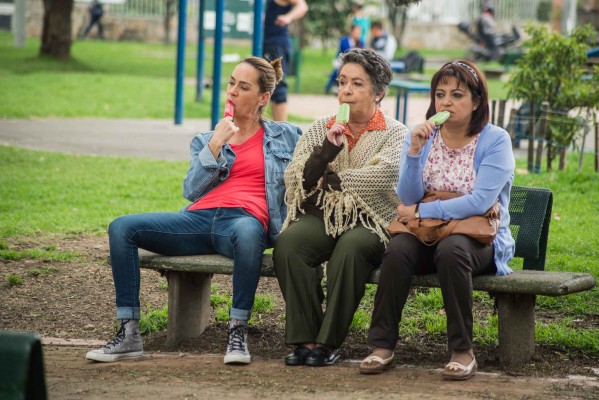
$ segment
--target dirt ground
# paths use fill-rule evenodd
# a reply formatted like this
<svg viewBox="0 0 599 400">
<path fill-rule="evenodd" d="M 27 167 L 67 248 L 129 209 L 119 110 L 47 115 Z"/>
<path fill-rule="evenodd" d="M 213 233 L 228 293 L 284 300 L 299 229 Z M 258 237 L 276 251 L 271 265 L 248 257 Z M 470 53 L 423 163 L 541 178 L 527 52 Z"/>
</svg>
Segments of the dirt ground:
<svg viewBox="0 0 599 400">
<path fill-rule="evenodd" d="M 0 330 L 35 331 L 43 338 L 46 384 L 51 399 L 100 399 L 123 398 L 165 399 L 222 398 L 253 399 L 296 399 L 313 397 L 331 399 L 386 399 L 390 398 L 415 399 L 460 399 L 599 399 L 599 354 L 568 354 L 557 348 L 537 345 L 533 360 L 517 370 L 504 371 L 498 364 L 496 346 L 476 346 L 479 374 L 468 382 L 449 382 L 441 379 L 440 369 L 449 357 L 444 340 L 426 335 L 411 341 L 398 343 L 395 368 L 379 376 L 361 376 L 357 369 L 359 360 L 370 353 L 363 332 L 351 332 L 342 348 L 343 362 L 329 368 L 285 367 L 282 358 L 291 348 L 284 343 L 282 318 L 284 304 L 275 279 L 262 278 L 259 293 L 269 293 L 275 297 L 276 311 L 265 316 L 250 330 L 249 341 L 253 361 L 249 366 L 235 367 L 222 365 L 227 325 L 212 323 L 201 337 L 182 342 L 177 352 L 164 352 L 165 332 L 144 336 L 145 356 L 143 360 L 108 364 L 92 363 L 84 359 L 85 352 L 104 343 L 113 334 L 114 296 L 106 236 L 59 235 L 31 238 L 24 240 L 4 239 L 10 249 L 25 249 L 55 246 L 56 250 L 76 252 L 82 256 L 77 261 L 51 262 L 36 259 L 0 260 Z M 161 308 L 167 301 L 164 279 L 154 271 L 142 270 L 141 304 Z M 225 294 L 230 291 L 229 277 L 217 276 L 213 280 Z M 11 287 L 5 282 L 9 274 L 17 274 L 24 278 L 24 284 Z M 581 323 L 597 327 L 599 317 Z M 44 269 L 50 273 L 32 276 L 30 271 Z M 537 320 L 553 318 L 539 313 Z M 490 310 L 475 310 L 483 314 Z"/>
</svg>

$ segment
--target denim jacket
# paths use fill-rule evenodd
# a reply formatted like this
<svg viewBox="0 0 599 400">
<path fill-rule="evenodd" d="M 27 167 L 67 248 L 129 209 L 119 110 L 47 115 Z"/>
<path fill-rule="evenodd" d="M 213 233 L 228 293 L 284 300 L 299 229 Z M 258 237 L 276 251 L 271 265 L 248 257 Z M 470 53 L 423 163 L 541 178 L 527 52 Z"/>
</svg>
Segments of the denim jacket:
<svg viewBox="0 0 599 400">
<path fill-rule="evenodd" d="M 293 155 L 295 146 L 302 133 L 299 127 L 284 122 L 264 121 L 264 139 L 263 148 L 265 160 L 265 171 L 266 197 L 269 214 L 269 245 L 272 246 L 280 231 L 287 214 L 285 198 L 284 172 Z M 183 183 L 183 196 L 190 201 L 195 202 L 228 178 L 231 168 L 237 156 L 228 144 L 224 145 L 216 160 L 207 145 L 215 132 L 211 132 L 199 134 L 192 139 L 190 146 L 191 159 L 189 169 Z"/>
</svg>

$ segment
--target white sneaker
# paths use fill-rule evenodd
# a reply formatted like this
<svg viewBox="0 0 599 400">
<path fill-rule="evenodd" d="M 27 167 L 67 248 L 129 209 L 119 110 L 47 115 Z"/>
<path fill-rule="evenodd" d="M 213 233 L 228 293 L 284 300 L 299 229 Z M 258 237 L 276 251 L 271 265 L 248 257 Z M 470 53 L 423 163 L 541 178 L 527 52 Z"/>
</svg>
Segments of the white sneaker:
<svg viewBox="0 0 599 400">
<path fill-rule="evenodd" d="M 247 343 L 248 326 L 246 321 L 231 321 L 228 332 L 227 349 L 224 358 L 224 364 L 248 364 L 251 362 L 251 358 Z"/>
<path fill-rule="evenodd" d="M 86 359 L 101 362 L 111 362 L 128 359 L 134 359 L 143 357 L 143 346 L 139 330 L 139 320 L 120 320 L 121 322 L 119 329 L 115 337 L 102 347 L 98 349 L 87 352 Z"/>
</svg>

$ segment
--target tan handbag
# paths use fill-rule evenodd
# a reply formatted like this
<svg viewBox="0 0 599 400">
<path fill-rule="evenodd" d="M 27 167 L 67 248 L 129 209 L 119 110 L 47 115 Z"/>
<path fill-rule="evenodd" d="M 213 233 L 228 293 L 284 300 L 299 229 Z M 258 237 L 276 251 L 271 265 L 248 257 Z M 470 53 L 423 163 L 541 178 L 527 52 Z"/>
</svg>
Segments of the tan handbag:
<svg viewBox="0 0 599 400">
<path fill-rule="evenodd" d="M 452 234 L 460 234 L 469 236 L 484 244 L 491 244 L 495 237 L 499 228 L 500 218 L 500 206 L 497 200 L 492 206 L 483 216 L 473 216 L 465 219 L 457 220 L 446 220 L 431 218 L 413 219 L 405 224 L 396 219 L 391 222 L 387 229 L 392 236 L 401 233 L 408 233 L 417 237 L 423 244 L 431 246 L 435 245 L 448 236 Z M 461 194 L 445 191 L 432 191 L 426 192 L 421 202 L 428 202 L 436 200 L 446 200 L 461 196 Z"/>
</svg>

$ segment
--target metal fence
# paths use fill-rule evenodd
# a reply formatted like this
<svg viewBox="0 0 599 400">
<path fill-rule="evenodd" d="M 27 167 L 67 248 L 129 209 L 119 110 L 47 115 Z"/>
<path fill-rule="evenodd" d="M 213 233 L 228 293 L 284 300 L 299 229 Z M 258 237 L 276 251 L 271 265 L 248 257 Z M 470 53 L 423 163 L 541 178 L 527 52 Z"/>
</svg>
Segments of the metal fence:
<svg viewBox="0 0 599 400">
<path fill-rule="evenodd" d="M 121 4 L 116 4 L 110 5 L 109 12 L 112 15 L 125 17 L 129 16 L 136 17 L 163 17 L 166 12 L 166 0 L 126 0 Z M 190 20 L 198 17 L 199 0 L 187 0 L 187 16 Z M 176 12 L 179 2 L 176 0 L 173 9 Z"/>
<path fill-rule="evenodd" d="M 440 22 L 453 24 L 466 20 L 471 20 L 480 14 L 480 0 L 422 0 L 418 5 L 412 6 L 408 9 L 408 18 L 413 21 L 426 22 Z M 509 21 L 536 20 L 539 7 L 541 3 L 545 3 L 549 0 L 496 0 L 494 4 L 496 9 L 496 20 L 501 21 Z M 110 4 L 109 14 L 120 16 L 160 17 L 165 15 L 166 0 L 126 0 L 121 4 Z M 189 19 L 197 18 L 198 14 L 199 0 L 188 0 L 187 7 L 187 15 Z M 245 0 L 252 4 L 254 0 Z M 175 1 L 176 6 L 180 3 Z"/>
<path fill-rule="evenodd" d="M 109 13 L 116 16 L 128 16 L 137 17 L 141 16 L 146 17 L 152 17 L 163 16 L 165 12 L 165 0 L 126 0 L 124 3 L 116 5 L 111 5 L 109 9 Z"/>
<path fill-rule="evenodd" d="M 166 10 L 166 0 L 126 0 L 121 4 L 115 4 L 110 6 L 109 14 L 110 14 L 122 17 L 164 17 Z M 198 17 L 198 13 L 200 0 L 187 0 L 187 18 L 189 19 Z M 173 8 L 175 15 L 180 2 L 176 0 Z M 214 0 L 209 3 L 214 4 Z M 251 2 L 253 5 L 253 1 L 245 0 Z"/>
<path fill-rule="evenodd" d="M 480 0 L 423 0 L 418 5 L 409 7 L 407 14 L 408 18 L 413 21 L 426 22 L 434 22 L 436 21 L 451 24 L 471 20 L 480 14 Z M 497 0 L 494 2 L 497 21 L 510 21 L 537 20 L 540 5 L 548 1 L 540 0 Z"/>
</svg>

